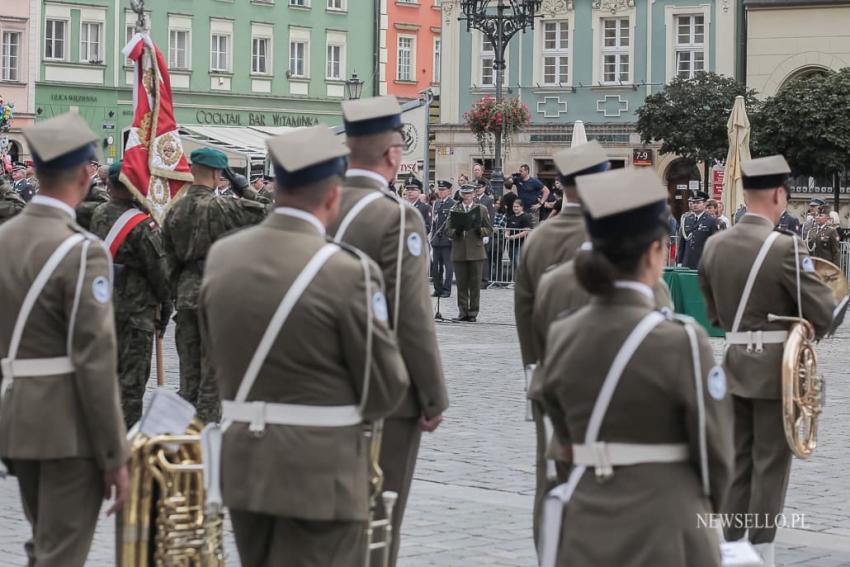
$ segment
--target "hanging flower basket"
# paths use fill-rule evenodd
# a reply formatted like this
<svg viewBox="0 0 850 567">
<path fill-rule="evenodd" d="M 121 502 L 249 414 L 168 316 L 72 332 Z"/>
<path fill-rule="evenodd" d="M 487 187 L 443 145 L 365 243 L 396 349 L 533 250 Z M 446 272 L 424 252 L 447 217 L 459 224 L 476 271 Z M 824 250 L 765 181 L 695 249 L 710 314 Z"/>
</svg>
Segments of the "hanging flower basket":
<svg viewBox="0 0 850 567">
<path fill-rule="evenodd" d="M 528 107 L 518 98 L 511 98 L 505 99 L 499 104 L 493 96 L 488 95 L 483 97 L 473 105 L 471 109 L 464 114 L 465 123 L 476 137 L 482 154 L 487 155 L 492 154 L 496 135 L 502 135 L 505 156 L 509 153 L 512 137 L 530 124 L 530 113 Z"/>
</svg>

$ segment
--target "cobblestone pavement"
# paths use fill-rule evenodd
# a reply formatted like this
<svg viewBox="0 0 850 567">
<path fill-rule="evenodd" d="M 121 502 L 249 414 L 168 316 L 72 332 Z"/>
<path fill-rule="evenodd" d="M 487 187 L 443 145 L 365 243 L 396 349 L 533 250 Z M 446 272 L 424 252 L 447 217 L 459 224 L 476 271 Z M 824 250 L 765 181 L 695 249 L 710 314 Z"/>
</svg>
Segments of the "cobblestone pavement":
<svg viewBox="0 0 850 567">
<path fill-rule="evenodd" d="M 513 324 L 512 292 L 508 290 L 482 291 L 482 311 L 477 324 L 437 324 L 452 404 L 440 429 L 424 438 L 402 535 L 400 567 L 460 567 L 499 566 L 534 567 L 535 557 L 530 533 L 533 478 L 533 426 L 524 420 L 523 385 L 518 345 Z M 818 347 L 823 372 L 829 379 L 828 404 L 821 422 L 821 445 L 811 462 L 794 461 L 786 513 L 806 514 L 803 525 L 780 531 L 777 558 L 780 565 L 823 567 L 850 566 L 850 435 L 850 385 L 844 380 L 850 359 L 850 327 L 845 327 L 838 337 Z M 15 480 L 0 481 L 0 565 L 21 565 L 25 562 L 22 544 L 30 530 L 22 513 Z M 113 566 L 114 528 L 111 520 L 100 521 L 88 566 Z M 176 390 L 177 362 L 170 336 L 166 341 L 166 383 Z M 447 318 L 456 315 L 454 298 L 441 301 L 441 313 Z M 239 565 L 231 534 L 227 535 L 228 565 Z"/>
</svg>

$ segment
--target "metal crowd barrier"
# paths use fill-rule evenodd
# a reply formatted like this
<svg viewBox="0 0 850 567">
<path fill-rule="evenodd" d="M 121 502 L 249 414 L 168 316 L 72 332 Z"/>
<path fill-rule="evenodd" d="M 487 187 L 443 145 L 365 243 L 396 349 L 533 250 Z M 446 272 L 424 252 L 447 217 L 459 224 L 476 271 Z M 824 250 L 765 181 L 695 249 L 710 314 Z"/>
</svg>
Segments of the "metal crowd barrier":
<svg viewBox="0 0 850 567">
<path fill-rule="evenodd" d="M 487 251 L 488 259 L 483 275 L 483 279 L 490 282 L 488 287 L 500 287 L 511 288 L 515 282 L 515 273 L 519 260 L 525 238 L 513 238 L 525 232 L 530 232 L 531 229 L 518 229 L 496 228 L 489 242 L 485 247 Z"/>
<path fill-rule="evenodd" d="M 840 255 L 839 267 L 840 267 L 843 274 L 850 280 L 850 242 L 845 242 L 843 241 L 839 243 Z"/>
</svg>

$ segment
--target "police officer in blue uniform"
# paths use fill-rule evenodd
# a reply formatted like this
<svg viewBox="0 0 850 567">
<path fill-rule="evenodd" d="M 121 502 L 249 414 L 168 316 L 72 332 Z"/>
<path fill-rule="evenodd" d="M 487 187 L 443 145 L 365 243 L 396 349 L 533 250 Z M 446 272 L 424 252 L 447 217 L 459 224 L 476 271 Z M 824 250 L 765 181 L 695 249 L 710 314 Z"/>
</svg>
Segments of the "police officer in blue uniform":
<svg viewBox="0 0 850 567">
<path fill-rule="evenodd" d="M 693 194 L 688 198 L 689 211 L 681 216 L 679 220 L 679 224 L 676 254 L 676 262 L 677 266 L 682 266 L 684 261 L 684 257 L 687 245 L 687 241 L 689 241 L 693 233 L 695 220 L 695 216 L 693 209 L 695 200 Z"/>
<path fill-rule="evenodd" d="M 687 268 L 694 269 L 698 267 L 707 239 L 718 231 L 717 219 L 706 212 L 706 201 L 708 197 L 707 193 L 701 191 L 696 193 L 693 204 L 693 219 L 691 222 L 692 229 L 691 236 L 685 243 L 684 255 L 682 265 Z"/>
<path fill-rule="evenodd" d="M 451 258 L 452 242 L 447 233 L 448 223 L 451 209 L 456 203 L 451 196 L 452 183 L 448 181 L 439 181 L 437 185 L 438 199 L 434 204 L 432 218 L 432 225 L 430 233 L 430 242 L 433 250 L 432 273 L 432 281 L 434 288 L 433 296 L 446 298 L 451 296 L 451 290 L 453 274 L 453 267 Z"/>
</svg>

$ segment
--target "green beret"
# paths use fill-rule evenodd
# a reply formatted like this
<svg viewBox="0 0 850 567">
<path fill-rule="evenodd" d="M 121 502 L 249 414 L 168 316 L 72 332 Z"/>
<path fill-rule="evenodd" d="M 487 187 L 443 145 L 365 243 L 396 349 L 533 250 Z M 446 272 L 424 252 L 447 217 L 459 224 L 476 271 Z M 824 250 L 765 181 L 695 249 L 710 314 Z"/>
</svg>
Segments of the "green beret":
<svg viewBox="0 0 850 567">
<path fill-rule="evenodd" d="M 190 163 L 205 166 L 214 169 L 226 169 L 228 166 L 227 156 L 221 151 L 211 148 L 202 147 L 191 152 L 190 157 Z"/>
<path fill-rule="evenodd" d="M 118 161 L 114 162 L 109 166 L 108 173 L 108 180 L 113 183 L 117 183 L 119 179 L 121 167 L 122 165 L 122 161 Z"/>
</svg>

